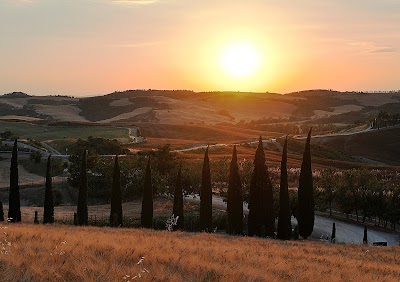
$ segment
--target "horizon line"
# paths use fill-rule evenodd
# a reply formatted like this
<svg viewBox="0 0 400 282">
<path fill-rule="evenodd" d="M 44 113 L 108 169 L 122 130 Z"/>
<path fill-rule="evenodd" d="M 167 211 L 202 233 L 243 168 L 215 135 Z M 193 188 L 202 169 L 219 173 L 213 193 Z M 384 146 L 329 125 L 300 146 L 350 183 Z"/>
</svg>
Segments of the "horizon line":
<svg viewBox="0 0 400 282">
<path fill-rule="evenodd" d="M 343 91 L 339 90 L 324 88 L 320 88 L 306 89 L 288 92 L 284 93 L 265 91 L 266 92 L 254 91 L 249 91 L 227 90 L 219 90 L 197 91 L 189 89 L 159 89 L 147 88 L 149 89 L 141 88 L 135 88 L 137 89 L 115 90 L 115 91 L 103 94 L 102 93 L 98 94 L 79 95 L 59 94 L 30 94 L 24 91 L 14 91 L 2 94 L 0 94 L 0 98 L 1 97 L 14 94 L 22 94 L 33 97 L 44 97 L 48 96 L 57 97 L 57 96 L 62 97 L 83 98 L 87 98 L 100 96 L 104 96 L 117 93 L 122 93 L 131 91 L 154 92 L 158 91 L 173 92 L 182 92 L 205 93 L 227 93 L 260 94 L 265 94 L 286 95 L 305 92 L 320 91 L 334 92 L 341 93 L 348 93 L 371 94 L 381 94 L 400 93 L 400 89 L 396 90 L 395 89 L 389 90 L 347 90 Z"/>
</svg>

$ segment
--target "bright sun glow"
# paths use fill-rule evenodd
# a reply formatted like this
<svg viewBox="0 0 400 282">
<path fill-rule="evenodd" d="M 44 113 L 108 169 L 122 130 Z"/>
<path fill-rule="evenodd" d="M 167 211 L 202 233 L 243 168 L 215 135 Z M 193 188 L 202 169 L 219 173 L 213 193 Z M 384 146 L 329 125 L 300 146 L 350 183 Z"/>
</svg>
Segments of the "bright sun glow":
<svg viewBox="0 0 400 282">
<path fill-rule="evenodd" d="M 252 46 L 246 43 L 236 43 L 228 46 L 222 51 L 221 58 L 221 66 L 225 72 L 231 76 L 236 77 L 247 77 L 253 75 L 258 69 L 260 65 L 261 57 L 260 53 Z"/>
</svg>

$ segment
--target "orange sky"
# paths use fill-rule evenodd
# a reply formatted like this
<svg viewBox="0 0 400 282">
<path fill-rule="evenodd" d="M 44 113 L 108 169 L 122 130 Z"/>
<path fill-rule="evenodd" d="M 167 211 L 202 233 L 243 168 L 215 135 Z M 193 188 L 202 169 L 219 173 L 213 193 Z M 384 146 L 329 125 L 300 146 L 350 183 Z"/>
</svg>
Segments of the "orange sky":
<svg viewBox="0 0 400 282">
<path fill-rule="evenodd" d="M 93 95 L 128 89 L 189 89 L 197 91 L 228 90 L 286 93 L 292 91 L 317 88 L 328 88 L 340 90 L 400 90 L 399 74 L 400 56 L 400 1 L 392 0 L 373 1 L 339 0 L 329 3 L 315 0 L 293 1 L 263 0 L 237 1 L 119 0 L 76 0 L 72 1 L 52 0 L 1 0 L 0 5 L 0 35 L 2 39 L 0 46 L 0 94 L 15 91 L 22 91 L 36 95 L 54 94 L 77 95 Z M 252 46 L 259 56 L 258 68 L 252 75 L 245 77 L 234 77 L 220 65 L 222 55 L 232 46 L 243 43 Z"/>
</svg>

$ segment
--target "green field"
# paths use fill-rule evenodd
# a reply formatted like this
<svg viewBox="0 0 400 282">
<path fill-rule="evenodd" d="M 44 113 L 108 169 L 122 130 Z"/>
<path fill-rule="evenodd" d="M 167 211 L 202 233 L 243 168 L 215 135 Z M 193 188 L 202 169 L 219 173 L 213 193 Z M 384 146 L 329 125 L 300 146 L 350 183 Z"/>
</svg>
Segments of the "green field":
<svg viewBox="0 0 400 282">
<path fill-rule="evenodd" d="M 26 139 L 28 138 L 40 141 L 52 140 L 69 139 L 79 139 L 77 138 L 85 139 L 90 136 L 112 139 L 116 139 L 124 143 L 129 142 L 128 133 L 128 128 L 115 127 L 109 126 L 94 126 L 74 124 L 72 125 L 57 125 L 39 124 L 24 122 L 16 122 L 0 121 L 0 133 L 8 130 L 20 138 Z"/>
</svg>

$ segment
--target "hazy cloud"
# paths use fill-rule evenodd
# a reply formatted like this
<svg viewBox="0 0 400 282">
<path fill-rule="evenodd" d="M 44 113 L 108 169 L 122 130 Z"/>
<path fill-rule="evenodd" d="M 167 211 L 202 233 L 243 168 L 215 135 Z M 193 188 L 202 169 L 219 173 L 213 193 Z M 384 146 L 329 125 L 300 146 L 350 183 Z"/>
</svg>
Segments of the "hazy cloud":
<svg viewBox="0 0 400 282">
<path fill-rule="evenodd" d="M 393 53 L 398 51 L 394 48 L 388 47 L 383 47 L 385 48 L 376 49 L 370 52 L 373 53 Z"/>
<path fill-rule="evenodd" d="M 386 46 L 380 45 L 374 42 L 353 41 L 352 41 L 349 41 L 347 44 L 351 46 L 357 47 L 360 51 L 362 53 L 394 53 L 398 51 L 396 49 L 389 46 Z"/>
</svg>

